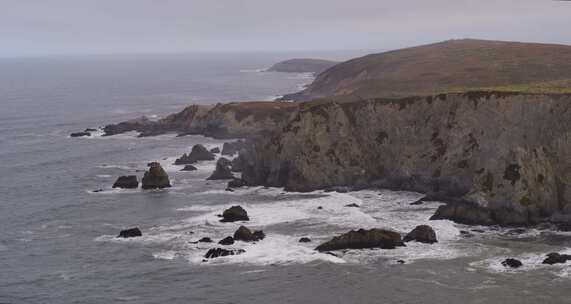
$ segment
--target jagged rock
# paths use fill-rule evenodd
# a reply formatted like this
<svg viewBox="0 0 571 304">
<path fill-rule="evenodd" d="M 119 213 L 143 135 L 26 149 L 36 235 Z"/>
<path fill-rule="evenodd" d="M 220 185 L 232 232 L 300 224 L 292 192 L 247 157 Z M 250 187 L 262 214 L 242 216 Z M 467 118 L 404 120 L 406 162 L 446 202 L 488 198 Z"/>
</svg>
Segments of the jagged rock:
<svg viewBox="0 0 571 304">
<path fill-rule="evenodd" d="M 246 165 L 246 161 L 243 150 L 241 150 L 240 154 L 231 161 L 231 168 L 232 172 L 242 172 L 243 170 Z"/>
<path fill-rule="evenodd" d="M 519 268 L 519 267 L 523 266 L 522 262 L 516 259 L 510 258 L 505 259 L 507 260 L 502 261 L 501 265 L 502 264 L 505 267 L 515 268 Z"/>
<path fill-rule="evenodd" d="M 185 154 L 175 161 L 174 165 L 180 165 L 193 164 L 199 161 L 209 161 L 215 159 L 215 155 L 209 151 L 201 144 L 197 144 L 192 147 L 190 154 Z"/>
<path fill-rule="evenodd" d="M 179 170 L 182 171 L 194 171 L 198 170 L 195 166 L 191 165 L 185 165 L 183 169 Z"/>
<path fill-rule="evenodd" d="M 230 208 L 225 210 L 222 215 L 222 220 L 221 218 L 220 222 L 226 222 L 245 221 L 249 221 L 249 218 L 247 212 L 240 206 L 233 206 Z"/>
<path fill-rule="evenodd" d="M 246 251 L 242 249 L 234 250 L 229 250 L 221 248 L 213 248 L 209 250 L 208 251 L 204 257 L 208 259 L 210 258 L 214 258 L 226 256 L 242 254 Z"/>
<path fill-rule="evenodd" d="M 72 133 L 71 132 L 70 137 L 80 137 L 89 136 L 92 134 L 89 132 L 74 132 L 76 133 Z"/>
<path fill-rule="evenodd" d="M 382 229 L 372 229 L 368 230 L 361 229 L 349 232 L 336 237 L 320 245 L 316 248 L 319 252 L 346 249 L 359 249 L 370 248 L 393 249 L 398 246 L 404 246 L 400 234 L 396 232 Z"/>
<path fill-rule="evenodd" d="M 142 233 L 140 229 L 136 227 L 134 228 L 132 228 L 120 231 L 120 234 L 117 236 L 120 238 L 127 238 L 138 237 L 142 236 Z"/>
<path fill-rule="evenodd" d="M 231 142 L 227 142 L 223 144 L 222 152 L 222 155 L 228 155 L 230 156 L 235 154 L 241 150 L 242 149 L 246 147 L 246 142 L 242 140 L 238 140 L 238 141 Z"/>
<path fill-rule="evenodd" d="M 223 245 L 230 245 L 234 244 L 234 238 L 230 236 L 227 237 L 218 242 L 218 244 Z"/>
<path fill-rule="evenodd" d="M 427 225 L 419 225 L 404 237 L 403 241 L 405 242 L 414 241 L 431 244 L 437 242 L 436 234 L 432 227 L 431 227 Z"/>
<path fill-rule="evenodd" d="M 547 258 L 541 263 L 543 264 L 547 264 L 551 265 L 561 263 L 566 263 L 566 261 L 571 260 L 571 255 L 565 254 L 553 253 L 549 253 L 548 255 L 547 253 Z"/>
<path fill-rule="evenodd" d="M 230 169 L 230 163 L 229 159 L 221 158 L 217 161 L 215 170 L 209 178 L 208 176 L 208 180 L 216 180 L 233 179 L 234 177 Z"/>
<path fill-rule="evenodd" d="M 358 204 L 354 203 L 350 204 L 345 205 L 345 207 L 349 207 L 360 208 L 360 206 Z"/>
<path fill-rule="evenodd" d="M 251 230 L 244 226 L 240 226 L 239 228 L 234 234 L 233 238 L 237 241 L 252 242 L 261 240 L 265 238 L 265 235 L 263 231 L 254 231 L 252 232 Z"/>
<path fill-rule="evenodd" d="M 210 153 L 216 154 L 221 152 L 220 148 L 219 147 L 215 147 L 215 148 L 210 149 Z"/>
<path fill-rule="evenodd" d="M 228 182 L 227 188 L 238 188 L 242 187 L 247 186 L 246 182 L 244 180 L 236 178 L 235 178 Z"/>
<path fill-rule="evenodd" d="M 299 239 L 299 242 L 302 243 L 306 243 L 311 242 L 311 239 L 306 237 L 303 237 Z"/>
<path fill-rule="evenodd" d="M 159 189 L 166 188 L 171 186 L 168 174 L 164 170 L 158 162 L 153 162 L 148 164 L 149 170 L 144 173 L 142 180 L 142 189 Z"/>
<path fill-rule="evenodd" d="M 112 187 L 113 188 L 122 188 L 131 189 L 138 188 L 139 183 L 137 177 L 138 176 L 132 175 L 128 176 L 120 176 L 115 182 Z"/>
</svg>

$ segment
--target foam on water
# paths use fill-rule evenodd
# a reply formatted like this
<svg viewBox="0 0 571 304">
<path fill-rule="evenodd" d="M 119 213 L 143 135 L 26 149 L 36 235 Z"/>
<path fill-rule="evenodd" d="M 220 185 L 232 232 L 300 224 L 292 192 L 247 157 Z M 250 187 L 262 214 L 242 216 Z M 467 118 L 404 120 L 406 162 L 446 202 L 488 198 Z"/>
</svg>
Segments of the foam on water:
<svg viewBox="0 0 571 304">
<path fill-rule="evenodd" d="M 561 277 L 568 278 L 571 273 L 568 263 L 550 265 L 542 263 L 548 254 L 555 251 L 550 251 L 548 252 L 536 252 L 517 255 L 502 255 L 470 263 L 471 267 L 483 269 L 490 272 L 497 273 L 516 273 L 537 270 L 543 270 L 552 272 L 555 275 Z M 514 258 L 521 261 L 523 265 L 518 268 L 514 268 L 506 267 L 501 264 L 506 258 Z M 571 254 L 571 248 L 566 248 L 557 252 L 564 254 Z"/>
</svg>

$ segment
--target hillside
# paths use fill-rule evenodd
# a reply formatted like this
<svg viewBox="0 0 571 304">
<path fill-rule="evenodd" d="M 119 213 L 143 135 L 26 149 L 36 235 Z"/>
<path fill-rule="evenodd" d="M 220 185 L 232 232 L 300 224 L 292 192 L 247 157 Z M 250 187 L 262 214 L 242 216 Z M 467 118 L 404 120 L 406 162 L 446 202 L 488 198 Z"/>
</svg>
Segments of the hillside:
<svg viewBox="0 0 571 304">
<path fill-rule="evenodd" d="M 466 40 L 453 40 L 432 44 L 369 55 L 338 64 L 319 75 L 307 89 L 298 93 L 287 95 L 284 99 L 304 100 L 339 95 L 353 95 L 361 98 L 384 97 L 398 97 L 456 91 L 463 91 L 471 89 L 500 88 L 517 91 L 527 89 L 525 84 L 531 84 L 535 87 L 541 87 L 541 83 L 571 79 L 571 46 L 562 45 L 495 41 L 464 39 Z"/>
<path fill-rule="evenodd" d="M 269 71 L 278 72 L 305 73 L 312 73 L 319 74 L 324 71 L 337 64 L 338 62 L 326 60 L 318 59 L 314 59 L 303 58 L 299 59 L 292 59 L 280 62 L 275 64 L 267 70 Z"/>
</svg>

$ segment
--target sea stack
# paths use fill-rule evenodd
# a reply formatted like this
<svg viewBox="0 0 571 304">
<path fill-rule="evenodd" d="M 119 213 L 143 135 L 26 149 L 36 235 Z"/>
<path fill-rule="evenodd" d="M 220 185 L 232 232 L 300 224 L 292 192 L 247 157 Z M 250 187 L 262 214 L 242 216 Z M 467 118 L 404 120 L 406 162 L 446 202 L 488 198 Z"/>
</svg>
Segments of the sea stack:
<svg viewBox="0 0 571 304">
<path fill-rule="evenodd" d="M 158 162 L 152 162 L 148 164 L 149 169 L 144 175 L 142 181 L 142 189 L 159 189 L 171 187 L 171 186 L 168 174 L 166 172 Z"/>
</svg>

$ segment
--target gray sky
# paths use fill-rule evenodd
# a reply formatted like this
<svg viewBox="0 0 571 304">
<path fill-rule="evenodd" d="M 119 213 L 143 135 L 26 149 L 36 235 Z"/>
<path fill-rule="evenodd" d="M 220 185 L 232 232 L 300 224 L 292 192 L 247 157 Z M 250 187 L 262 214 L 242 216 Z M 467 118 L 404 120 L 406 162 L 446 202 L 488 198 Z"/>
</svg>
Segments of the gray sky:
<svg viewBox="0 0 571 304">
<path fill-rule="evenodd" d="M 387 49 L 457 38 L 477 38 L 564 43 L 571 44 L 571 2 L 544 0 L 500 0 L 492 1 L 448 0 L 391 0 L 183 0 L 0 0 L 0 55 L 39 55 L 48 54 L 184 52 L 191 51 L 272 51 L 346 49 Z"/>
</svg>

